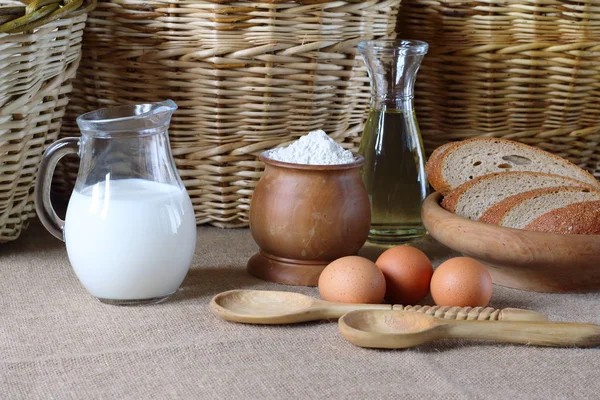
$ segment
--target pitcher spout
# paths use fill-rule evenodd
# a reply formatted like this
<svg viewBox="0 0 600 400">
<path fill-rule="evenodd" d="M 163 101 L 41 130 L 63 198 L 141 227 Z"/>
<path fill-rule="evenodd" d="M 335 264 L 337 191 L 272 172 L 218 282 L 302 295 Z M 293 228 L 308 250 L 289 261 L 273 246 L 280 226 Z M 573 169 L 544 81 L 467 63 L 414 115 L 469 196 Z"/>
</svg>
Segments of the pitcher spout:
<svg viewBox="0 0 600 400">
<path fill-rule="evenodd" d="M 169 125 L 171 118 L 177 107 L 176 103 L 171 100 L 165 100 L 160 102 L 130 105 L 126 105 L 100 109 L 80 115 L 76 121 L 81 131 L 82 135 L 99 136 L 110 136 L 135 133 L 139 135 L 151 134 L 164 129 Z"/>
</svg>

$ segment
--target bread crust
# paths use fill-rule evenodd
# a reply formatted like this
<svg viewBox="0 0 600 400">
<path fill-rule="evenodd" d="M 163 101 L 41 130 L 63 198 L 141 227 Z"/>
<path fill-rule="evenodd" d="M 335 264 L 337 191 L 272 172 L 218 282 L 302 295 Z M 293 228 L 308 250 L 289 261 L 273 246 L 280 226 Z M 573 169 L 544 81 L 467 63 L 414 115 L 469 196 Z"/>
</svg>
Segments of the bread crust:
<svg viewBox="0 0 600 400">
<path fill-rule="evenodd" d="M 525 150 L 548 156 L 562 163 L 581 171 L 591 182 L 581 181 L 588 185 L 593 185 L 596 189 L 600 189 L 600 182 L 588 172 L 567 160 L 558 156 L 535 147 L 530 146 L 519 142 L 506 139 L 482 137 L 477 137 L 458 142 L 451 143 L 445 149 L 441 149 L 438 155 L 431 158 L 426 169 L 431 186 L 437 191 L 441 193 L 445 196 L 453 189 L 444 178 L 442 173 L 444 164 L 447 158 L 457 147 L 462 146 L 468 143 L 479 142 L 490 142 L 503 143 L 508 145 L 512 145 L 523 148 Z"/>
<path fill-rule="evenodd" d="M 442 177 L 442 170 L 443 162 L 450 150 L 454 148 L 462 142 L 450 142 L 439 147 L 434 151 L 426 164 L 425 168 L 429 183 L 435 190 L 443 195 L 445 195 L 452 189 L 445 181 Z"/>
<path fill-rule="evenodd" d="M 558 186 L 556 187 L 551 187 L 531 190 L 516 195 L 510 196 L 494 205 L 484 212 L 479 219 L 480 222 L 483 222 L 496 225 L 500 225 L 505 215 L 513 208 L 522 202 L 529 199 L 535 198 L 541 195 L 562 191 L 578 191 L 586 189 L 588 190 L 597 191 L 594 189 L 590 189 L 589 187 L 581 186 Z"/>
<path fill-rule="evenodd" d="M 600 234 L 600 201 L 589 201 L 576 203 L 557 209 L 551 211 L 538 217 L 523 228 L 527 230 L 564 234 L 576 234 L 595 235 Z"/>
<path fill-rule="evenodd" d="M 466 182 L 449 192 L 443 199 L 440 205 L 447 210 L 454 213 L 462 195 L 478 182 L 495 179 L 496 177 L 509 175 L 510 176 L 536 176 L 540 177 L 544 176 L 555 177 L 559 177 L 573 184 L 568 186 L 583 187 L 588 187 L 591 189 L 597 190 L 597 188 L 593 186 L 569 177 L 565 177 L 561 175 L 541 172 L 521 171 L 509 171 L 505 172 L 499 172 L 480 176 Z"/>
<path fill-rule="evenodd" d="M 436 148 L 429 157 L 425 167 L 427 173 L 429 173 L 429 169 L 432 163 L 444 152 L 452 145 L 456 143 L 457 142 L 448 142 Z"/>
</svg>

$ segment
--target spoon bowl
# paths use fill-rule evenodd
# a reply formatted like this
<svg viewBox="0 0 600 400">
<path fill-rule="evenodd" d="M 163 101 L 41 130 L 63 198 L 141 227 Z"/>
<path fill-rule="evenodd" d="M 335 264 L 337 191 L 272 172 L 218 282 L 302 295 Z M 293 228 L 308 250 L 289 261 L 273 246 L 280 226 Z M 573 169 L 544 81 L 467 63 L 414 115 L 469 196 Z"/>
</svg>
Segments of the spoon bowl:
<svg viewBox="0 0 600 400">
<path fill-rule="evenodd" d="M 404 311 L 362 310 L 350 312 L 341 317 L 338 323 L 341 334 L 350 342 L 360 347 L 375 348 L 405 348 L 412 347 L 435 340 L 448 338 L 477 339 L 545 346 L 573 346 L 584 347 L 600 345 L 600 326 L 591 324 L 558 322 L 524 321 L 472 321 L 440 319 L 432 316 Z"/>
<path fill-rule="evenodd" d="M 347 314 L 343 317 L 346 325 L 360 331 L 386 333 L 390 334 L 420 332 L 434 328 L 437 324 L 435 319 L 424 314 L 405 312 L 398 312 L 392 313 L 385 311 L 381 312 L 375 311 L 371 312 L 358 311 Z"/>
<path fill-rule="evenodd" d="M 298 293 L 290 292 L 266 291 L 234 290 L 218 294 L 213 300 L 216 306 L 229 310 L 233 310 L 240 315 L 260 315 L 264 317 L 275 317 L 287 314 L 293 314 L 307 309 L 313 305 L 315 299 L 309 297 Z"/>
<path fill-rule="evenodd" d="M 338 322 L 340 331 L 347 340 L 356 345 L 362 347 L 393 348 L 402 348 L 413 347 L 434 340 L 439 336 L 440 326 L 436 323 L 436 318 L 423 314 L 404 311 L 383 312 L 375 311 L 364 312 L 360 310 L 343 315 Z M 402 340 L 398 341 L 398 336 L 402 334 Z M 373 342 L 375 337 L 377 341 Z"/>
</svg>

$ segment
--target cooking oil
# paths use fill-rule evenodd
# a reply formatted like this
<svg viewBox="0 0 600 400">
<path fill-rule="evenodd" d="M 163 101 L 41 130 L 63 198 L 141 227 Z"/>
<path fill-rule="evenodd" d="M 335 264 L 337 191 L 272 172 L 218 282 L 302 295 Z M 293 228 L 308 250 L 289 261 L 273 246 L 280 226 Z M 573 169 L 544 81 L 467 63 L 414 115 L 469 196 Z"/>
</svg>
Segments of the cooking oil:
<svg viewBox="0 0 600 400">
<path fill-rule="evenodd" d="M 383 243 L 396 243 L 420 237 L 425 233 L 420 214 L 421 204 L 427 193 L 427 185 L 424 167 L 424 155 L 419 130 L 415 123 L 416 119 L 414 115 L 407 115 L 405 110 L 391 109 L 393 110 L 371 110 L 367 120 L 358 152 L 366 159 L 361 172 L 371 203 L 371 226 L 369 234 L 369 241 Z"/>
</svg>

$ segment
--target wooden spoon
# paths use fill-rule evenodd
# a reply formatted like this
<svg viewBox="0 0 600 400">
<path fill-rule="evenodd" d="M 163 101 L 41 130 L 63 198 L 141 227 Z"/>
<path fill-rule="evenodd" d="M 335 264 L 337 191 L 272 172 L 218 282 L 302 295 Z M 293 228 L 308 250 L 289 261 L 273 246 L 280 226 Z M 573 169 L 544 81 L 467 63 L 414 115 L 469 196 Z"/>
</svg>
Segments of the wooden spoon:
<svg viewBox="0 0 600 400">
<path fill-rule="evenodd" d="M 349 311 L 360 310 L 392 310 L 392 305 L 387 304 L 353 304 L 329 302 L 292 292 L 250 290 L 232 290 L 216 295 L 210 302 L 211 309 L 216 315 L 233 322 L 260 324 L 286 324 L 327 319 L 337 319 Z M 410 306 L 404 306 L 394 305 L 393 308 L 434 315 L 438 317 L 457 319 L 489 319 L 512 320 L 546 320 L 546 317 L 533 311 L 517 309 L 508 309 L 498 310 L 490 308 Z"/>
<path fill-rule="evenodd" d="M 251 290 L 231 290 L 216 295 L 210 302 L 211 310 L 217 315 L 230 321 L 257 324 L 289 324 L 293 323 L 338 318 L 350 311 L 357 310 L 391 310 L 393 306 L 382 304 L 353 304 L 328 302 L 309 297 L 302 294 L 290 292 Z"/>
<path fill-rule="evenodd" d="M 584 347 L 600 345 L 600 326 L 592 324 L 558 322 L 498 321 L 471 321 L 449 320 L 432 317 L 424 314 L 401 311 L 360 310 L 347 313 L 339 319 L 339 330 L 346 339 L 357 346 L 372 348 L 406 348 L 415 346 L 439 339 L 458 338 L 491 340 L 505 342 L 544 346 L 571 346 Z"/>
</svg>

